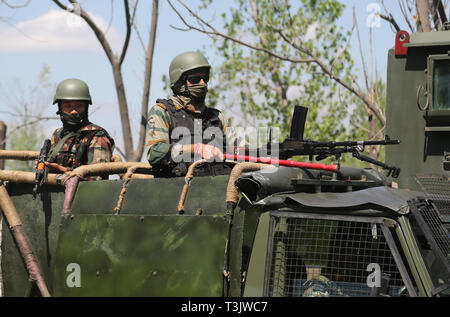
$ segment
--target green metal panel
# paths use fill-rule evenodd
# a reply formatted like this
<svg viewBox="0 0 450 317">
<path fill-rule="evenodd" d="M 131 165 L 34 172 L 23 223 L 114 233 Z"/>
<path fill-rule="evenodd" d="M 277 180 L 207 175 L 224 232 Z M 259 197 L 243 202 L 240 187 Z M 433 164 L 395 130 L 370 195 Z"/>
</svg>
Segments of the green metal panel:
<svg viewBox="0 0 450 317">
<path fill-rule="evenodd" d="M 57 244 L 59 229 L 60 217 L 64 196 L 63 188 L 48 186 L 43 186 L 43 201 L 38 194 L 36 200 L 32 200 L 32 185 L 8 183 L 7 189 L 22 222 L 22 226 L 39 264 L 44 279 L 51 294 L 52 292 L 52 268 L 55 260 L 54 256 Z M 5 220 L 3 221 L 2 240 L 2 263 L 1 261 L 4 289 L 4 295 L 9 297 L 14 296 L 23 296 L 38 295 L 38 293 L 32 292 L 31 284 L 28 280 L 28 276 L 25 266 Z"/>
<path fill-rule="evenodd" d="M 178 204 L 185 181 L 184 177 L 178 178 L 134 179 L 129 182 L 127 186 L 120 214 L 141 214 L 145 215 L 156 214 L 178 214 Z M 89 214 L 96 213 L 115 214 L 114 208 L 116 207 L 122 187 L 123 182 L 120 180 L 112 180 L 108 181 L 86 182 L 80 182 L 72 206 L 72 213 L 77 214 Z M 226 209 L 226 204 L 225 199 L 228 176 L 217 176 L 213 177 L 196 177 L 192 179 L 185 201 L 185 214 L 195 214 L 200 207 L 204 214 L 222 214 Z"/>
<path fill-rule="evenodd" d="M 269 212 L 265 212 L 260 216 L 258 225 L 251 254 L 245 287 L 244 294 L 245 297 L 258 297 L 263 296 L 264 281 L 267 252 L 269 224 L 270 217 L 269 216 Z"/>
<path fill-rule="evenodd" d="M 185 208 L 186 214 L 194 214 L 200 207 L 203 211 L 203 214 L 222 214 L 226 209 L 226 191 L 229 178 L 228 174 L 220 176 L 196 177 L 192 179 L 185 203 Z M 181 192 L 180 190 L 180 194 L 174 194 L 175 199 L 178 203 Z"/>
<path fill-rule="evenodd" d="M 115 214 L 114 209 L 117 203 L 120 192 L 123 184 L 121 180 L 105 180 L 101 181 L 84 181 L 79 183 L 76 194 L 72 203 L 72 207 L 71 212 L 75 214 L 85 214 L 98 213 Z"/>
<path fill-rule="evenodd" d="M 229 296 L 236 297 L 242 296 L 243 285 L 248 269 L 250 255 L 252 248 L 259 217 L 261 210 L 252 206 L 244 200 L 241 200 L 234 212 L 231 237 L 230 250 L 230 271 L 231 275 Z M 258 263 L 263 266 L 264 266 L 264 263 Z"/>
<path fill-rule="evenodd" d="M 426 123 L 423 112 L 418 108 L 417 101 L 418 94 L 421 103 L 425 104 L 426 100 L 425 92 L 427 85 L 426 69 L 427 65 L 427 58 L 429 54 L 437 54 L 434 50 L 422 48 L 410 48 L 407 57 L 396 57 L 394 50 L 390 50 L 388 54 L 386 117 L 387 123 L 386 132 L 390 137 L 401 140 L 400 145 L 386 147 L 386 162 L 401 168 L 400 177 L 396 180 L 401 188 L 419 189 L 412 176 L 417 173 L 444 173 L 443 166 L 443 152 L 445 148 L 450 150 L 450 132 L 425 132 Z"/>
<path fill-rule="evenodd" d="M 450 45 L 450 31 L 442 31 L 438 32 L 420 32 L 414 33 L 410 35 L 410 43 L 404 46 L 411 47 L 420 47 L 439 46 L 446 45 L 446 46 Z"/>
<path fill-rule="evenodd" d="M 220 296 L 222 292 L 222 274 L 224 259 L 224 253 L 228 224 L 225 218 L 217 216 L 143 216 L 121 215 L 73 215 L 63 219 L 56 259 L 54 283 L 54 296 Z M 67 280 L 72 272 L 65 271 L 72 262 L 80 266 L 80 287 L 68 287 Z"/>
</svg>

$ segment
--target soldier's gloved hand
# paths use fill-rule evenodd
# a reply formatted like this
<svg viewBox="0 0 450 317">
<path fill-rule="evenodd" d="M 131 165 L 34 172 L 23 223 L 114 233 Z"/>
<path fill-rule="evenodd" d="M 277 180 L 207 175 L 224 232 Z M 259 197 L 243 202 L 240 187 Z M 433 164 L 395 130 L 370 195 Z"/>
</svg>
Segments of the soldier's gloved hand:
<svg viewBox="0 0 450 317">
<path fill-rule="evenodd" d="M 44 162 L 45 165 L 49 168 L 49 172 L 54 173 L 65 173 L 67 170 L 67 168 L 56 163 Z"/>
<path fill-rule="evenodd" d="M 214 158 L 216 157 L 217 158 L 221 161 L 223 161 L 223 155 L 222 151 L 218 148 L 211 145 L 198 143 L 199 144 L 194 144 L 194 153 L 201 155 L 202 158 L 207 160 L 209 161 Z"/>
</svg>

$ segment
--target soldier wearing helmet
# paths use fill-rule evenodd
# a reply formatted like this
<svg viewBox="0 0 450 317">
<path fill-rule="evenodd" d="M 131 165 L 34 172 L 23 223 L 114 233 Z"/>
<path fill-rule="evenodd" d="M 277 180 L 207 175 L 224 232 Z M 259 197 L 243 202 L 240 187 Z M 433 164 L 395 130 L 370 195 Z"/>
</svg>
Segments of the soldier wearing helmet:
<svg viewBox="0 0 450 317">
<path fill-rule="evenodd" d="M 215 175 L 226 174 L 231 171 L 230 166 L 221 162 L 223 158 L 224 147 L 226 139 L 230 140 L 229 136 L 225 138 L 225 132 L 227 128 L 226 120 L 219 110 L 207 107 L 205 103 L 211 66 L 203 54 L 199 52 L 185 52 L 175 57 L 170 64 L 169 71 L 170 83 L 173 94 L 169 99 L 158 99 L 150 111 L 148 117 L 147 148 L 147 159 L 154 169 L 156 176 L 167 177 L 186 175 L 188 166 L 197 158 L 205 158 L 210 162 L 214 160 L 211 164 L 201 166 L 195 170 L 195 175 Z"/>
<path fill-rule="evenodd" d="M 58 84 L 54 98 L 53 103 L 58 105 L 58 114 L 63 124 L 62 128 L 55 130 L 51 138 L 51 145 L 46 164 L 51 172 L 65 172 L 76 168 L 81 165 L 84 165 L 111 161 L 112 153 L 114 149 L 114 141 L 109 135 L 107 131 L 101 127 L 92 123 L 88 119 L 88 108 L 92 103 L 89 89 L 86 83 L 78 79 L 71 78 L 64 80 Z"/>
</svg>

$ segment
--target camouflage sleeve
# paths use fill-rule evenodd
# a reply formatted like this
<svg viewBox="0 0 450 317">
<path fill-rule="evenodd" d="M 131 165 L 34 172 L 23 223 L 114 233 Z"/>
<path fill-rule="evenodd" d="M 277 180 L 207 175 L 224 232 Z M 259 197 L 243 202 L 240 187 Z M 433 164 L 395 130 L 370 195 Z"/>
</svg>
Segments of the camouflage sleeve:
<svg viewBox="0 0 450 317">
<path fill-rule="evenodd" d="M 169 153 L 170 149 L 170 139 L 169 135 L 170 131 L 170 119 L 165 106 L 162 104 L 158 104 L 153 106 L 149 113 L 148 118 L 147 129 L 147 142 L 146 146 L 147 150 L 147 158 L 150 164 L 155 166 L 161 164 L 163 159 L 166 158 Z"/>
<path fill-rule="evenodd" d="M 57 141 L 61 128 L 57 129 L 53 132 L 53 133 L 50 139 L 51 141 L 51 146 L 54 146 L 57 142 Z"/>
<path fill-rule="evenodd" d="M 111 161 L 112 154 L 114 147 L 111 143 L 108 137 L 104 136 L 94 136 L 91 141 L 88 150 L 87 160 L 87 164 L 91 164 L 102 163 Z"/>
</svg>

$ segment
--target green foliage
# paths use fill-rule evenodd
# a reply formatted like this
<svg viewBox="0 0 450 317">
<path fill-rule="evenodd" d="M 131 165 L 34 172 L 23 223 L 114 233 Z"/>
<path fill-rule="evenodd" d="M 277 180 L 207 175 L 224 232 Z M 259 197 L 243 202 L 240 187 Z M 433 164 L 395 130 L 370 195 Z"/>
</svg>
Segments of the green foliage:
<svg viewBox="0 0 450 317">
<path fill-rule="evenodd" d="M 338 93 L 338 84 L 322 73 L 315 63 L 294 63 L 274 57 L 265 52 L 252 50 L 229 40 L 216 39 L 214 48 L 224 62 L 213 71 L 218 74 L 222 98 L 219 102 L 225 106 L 225 111 L 239 106 L 245 124 L 264 125 L 280 128 L 283 139 L 288 135 L 292 113 L 295 105 L 301 105 L 309 108 L 308 120 L 305 131 L 305 137 L 318 140 L 335 139 L 343 140 L 348 132 L 345 123 L 348 112 L 344 105 L 351 100 L 350 93 L 342 89 Z M 228 12 L 222 15 L 226 34 L 288 58 L 311 58 L 282 39 L 278 29 L 294 44 L 307 48 L 316 57 L 333 66 L 333 75 L 349 79 L 353 64 L 350 54 L 345 45 L 350 33 L 335 25 L 345 6 L 335 0 L 299 1 L 301 2 L 266 0 L 256 1 L 259 16 L 255 22 L 252 9 L 247 0 L 236 0 Z M 210 1 L 203 1 L 203 7 L 210 5 Z M 343 102 L 338 102 L 339 97 Z"/>
<path fill-rule="evenodd" d="M 297 1 L 265 0 L 255 1 L 257 9 L 257 17 L 248 0 L 235 0 L 229 12 L 222 14 L 224 34 L 278 55 L 274 56 L 263 51 L 251 49 L 228 39 L 216 38 L 213 47 L 223 63 L 213 70 L 217 74 L 221 92 L 220 104 L 227 114 L 238 108 L 242 114 L 242 119 L 237 125 L 269 126 L 280 128 L 281 140 L 288 136 L 294 105 L 308 107 L 308 114 L 304 137 L 318 141 L 329 140 L 341 141 L 346 140 L 368 139 L 369 134 L 357 126 L 367 127 L 367 113 L 362 102 L 349 91 L 337 83 L 314 62 L 300 63 L 292 60 L 317 58 L 330 68 L 333 76 L 341 78 L 343 82 L 353 83 L 355 70 L 348 43 L 352 32 L 336 25 L 346 6 L 336 0 L 305 0 Z M 343 155 L 340 162 L 344 164 L 350 163 L 355 166 L 367 166 L 367 164 L 354 159 L 349 155 Z M 200 9 L 206 8 L 213 3 L 209 0 L 204 0 Z M 334 160 L 330 158 L 323 163 L 329 163 Z M 379 89 L 385 89 L 380 84 Z"/>
<path fill-rule="evenodd" d="M 42 131 L 36 131 L 35 128 L 37 127 L 29 126 L 31 127 L 22 128 L 16 131 L 9 137 L 8 142 L 8 149 L 13 150 L 30 150 L 39 151 L 45 137 Z M 34 161 L 6 161 L 6 165 L 7 169 L 13 170 L 28 171 L 34 171 Z"/>
</svg>

